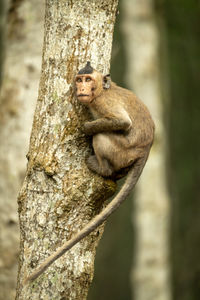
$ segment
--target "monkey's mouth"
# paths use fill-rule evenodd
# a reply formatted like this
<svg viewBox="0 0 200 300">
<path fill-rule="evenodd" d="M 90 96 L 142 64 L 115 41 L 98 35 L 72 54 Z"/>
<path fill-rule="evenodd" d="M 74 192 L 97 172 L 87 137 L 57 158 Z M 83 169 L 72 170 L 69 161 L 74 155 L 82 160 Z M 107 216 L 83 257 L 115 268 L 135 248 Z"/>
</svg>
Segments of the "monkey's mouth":
<svg viewBox="0 0 200 300">
<path fill-rule="evenodd" d="M 81 94 L 77 95 L 77 97 L 89 97 L 89 95 L 87 94 Z"/>
</svg>

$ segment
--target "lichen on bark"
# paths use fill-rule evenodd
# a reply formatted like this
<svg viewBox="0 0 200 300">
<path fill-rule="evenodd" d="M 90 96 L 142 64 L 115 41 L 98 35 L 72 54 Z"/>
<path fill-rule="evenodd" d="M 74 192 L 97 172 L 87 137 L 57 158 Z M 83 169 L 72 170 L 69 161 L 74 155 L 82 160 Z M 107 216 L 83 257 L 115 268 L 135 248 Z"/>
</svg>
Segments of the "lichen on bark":
<svg viewBox="0 0 200 300">
<path fill-rule="evenodd" d="M 86 137 L 81 131 L 82 124 L 89 116 L 86 109 L 80 105 L 74 97 L 73 86 L 73 80 L 77 71 L 89 60 L 95 68 L 103 72 L 108 72 L 111 52 L 112 37 L 117 5 L 117 0 L 97 1 L 54 1 L 46 0 L 45 28 L 42 69 L 38 98 L 31 135 L 26 176 L 18 198 L 21 236 L 21 247 L 18 282 L 17 299 L 86 299 L 89 286 L 92 280 L 95 251 L 103 229 L 103 225 L 79 243 L 58 260 L 41 276 L 31 284 L 23 287 L 23 280 L 47 257 L 91 220 L 102 208 L 105 200 L 115 191 L 115 183 L 109 180 L 105 180 L 89 171 L 85 163 L 85 158 L 91 151 L 91 139 Z"/>
</svg>

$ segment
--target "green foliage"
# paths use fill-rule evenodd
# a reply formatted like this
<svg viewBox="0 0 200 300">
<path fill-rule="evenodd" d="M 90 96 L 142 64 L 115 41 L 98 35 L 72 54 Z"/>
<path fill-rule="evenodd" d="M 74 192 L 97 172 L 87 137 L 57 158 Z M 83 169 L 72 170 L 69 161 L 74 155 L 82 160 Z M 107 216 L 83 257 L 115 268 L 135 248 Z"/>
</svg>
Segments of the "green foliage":
<svg viewBox="0 0 200 300">
<path fill-rule="evenodd" d="M 199 87 L 200 73 L 200 5 L 199 1 L 193 0 L 170 0 L 165 2 L 165 11 L 168 41 L 169 65 L 169 77 L 171 97 L 169 116 L 169 121 L 170 161 L 169 184 L 171 188 L 172 200 L 172 224 L 171 229 L 173 277 L 173 283 L 172 281 L 174 299 L 191 300 L 196 300 L 200 299 L 200 266 L 199 259 L 200 237 L 200 194 L 199 190 L 200 174 L 200 124 L 199 120 L 200 114 L 200 91 Z"/>
</svg>

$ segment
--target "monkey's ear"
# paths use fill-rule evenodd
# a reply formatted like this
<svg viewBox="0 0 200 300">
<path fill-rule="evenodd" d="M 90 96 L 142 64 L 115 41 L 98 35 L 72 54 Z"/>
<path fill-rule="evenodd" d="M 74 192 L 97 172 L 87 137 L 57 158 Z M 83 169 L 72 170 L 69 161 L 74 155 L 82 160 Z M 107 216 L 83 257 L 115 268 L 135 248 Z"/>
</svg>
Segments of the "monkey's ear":
<svg viewBox="0 0 200 300">
<path fill-rule="evenodd" d="M 111 81 L 110 74 L 106 74 L 108 75 L 103 76 L 103 88 L 105 89 L 109 89 L 111 84 Z"/>
</svg>

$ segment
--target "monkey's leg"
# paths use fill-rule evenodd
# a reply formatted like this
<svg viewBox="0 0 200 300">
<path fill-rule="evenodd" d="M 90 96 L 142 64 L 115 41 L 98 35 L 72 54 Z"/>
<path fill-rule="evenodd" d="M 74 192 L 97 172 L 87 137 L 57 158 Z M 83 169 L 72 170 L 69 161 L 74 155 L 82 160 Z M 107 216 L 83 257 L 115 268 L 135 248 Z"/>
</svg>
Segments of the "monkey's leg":
<svg viewBox="0 0 200 300">
<path fill-rule="evenodd" d="M 108 161 L 107 159 L 101 158 L 100 163 L 100 165 L 95 155 L 93 155 L 89 157 L 86 162 L 89 169 L 100 175 L 104 177 L 108 177 L 112 175 L 114 171 L 112 166 L 111 165 Z"/>
</svg>

